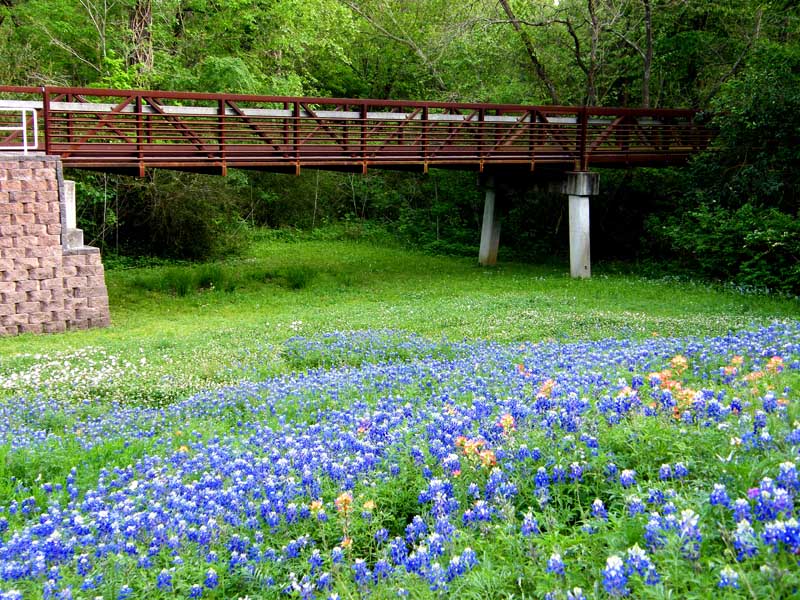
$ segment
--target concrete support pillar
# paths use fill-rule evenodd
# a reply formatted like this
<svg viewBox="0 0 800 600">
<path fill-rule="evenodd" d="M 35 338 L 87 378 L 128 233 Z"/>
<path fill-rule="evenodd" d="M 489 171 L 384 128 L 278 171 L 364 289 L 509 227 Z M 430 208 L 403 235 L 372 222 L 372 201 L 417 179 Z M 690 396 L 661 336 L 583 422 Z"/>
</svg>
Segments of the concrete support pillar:
<svg viewBox="0 0 800 600">
<path fill-rule="evenodd" d="M 489 177 L 486 182 L 485 200 L 479 254 L 479 263 L 483 266 L 492 266 L 496 264 L 499 246 L 500 230 L 500 222 L 497 217 L 496 202 L 496 195 L 495 182 L 493 177 Z"/>
<path fill-rule="evenodd" d="M 567 179 L 563 188 L 564 193 L 568 195 L 569 201 L 569 232 L 570 254 L 570 273 L 572 278 L 589 278 L 591 274 L 590 247 L 590 196 L 599 194 L 599 174 L 584 172 L 567 173 Z"/>
<path fill-rule="evenodd" d="M 84 242 L 83 231 L 77 228 L 76 207 L 76 193 L 75 182 L 71 180 L 64 180 L 63 182 L 65 213 L 65 226 L 63 231 L 64 239 L 64 246 L 68 249 L 76 249 L 84 247 Z"/>
</svg>

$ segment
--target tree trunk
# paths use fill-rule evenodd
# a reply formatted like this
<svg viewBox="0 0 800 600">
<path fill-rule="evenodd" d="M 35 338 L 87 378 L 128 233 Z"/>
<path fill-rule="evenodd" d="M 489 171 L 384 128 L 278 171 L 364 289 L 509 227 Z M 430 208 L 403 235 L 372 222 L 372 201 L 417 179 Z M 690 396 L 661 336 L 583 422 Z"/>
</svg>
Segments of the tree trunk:
<svg viewBox="0 0 800 600">
<path fill-rule="evenodd" d="M 597 62 L 597 58 L 599 43 L 601 32 L 601 26 L 596 11 L 595 0 L 587 0 L 591 29 L 591 38 L 589 62 L 588 68 L 586 72 L 587 78 L 586 106 L 593 106 L 597 103 L 596 75 L 598 67 Z"/>
<path fill-rule="evenodd" d="M 508 0 L 498 0 L 504 10 L 510 22 L 519 35 L 537 76 L 547 89 L 553 104 L 559 104 L 559 96 L 554 84 L 547 74 L 546 69 L 539 59 L 535 51 L 532 41 L 527 33 L 522 27 L 510 6 Z"/>
<path fill-rule="evenodd" d="M 653 56 L 652 8 L 651 0 L 643 0 L 644 7 L 645 43 L 645 49 L 643 61 L 642 98 L 642 104 L 643 108 L 650 108 L 650 86 Z"/>
<path fill-rule="evenodd" d="M 129 66 L 139 65 L 140 72 L 147 73 L 152 71 L 154 61 L 152 39 L 152 0 L 136 0 L 131 12 L 129 21 L 132 40 L 132 49 L 128 58 Z"/>
</svg>

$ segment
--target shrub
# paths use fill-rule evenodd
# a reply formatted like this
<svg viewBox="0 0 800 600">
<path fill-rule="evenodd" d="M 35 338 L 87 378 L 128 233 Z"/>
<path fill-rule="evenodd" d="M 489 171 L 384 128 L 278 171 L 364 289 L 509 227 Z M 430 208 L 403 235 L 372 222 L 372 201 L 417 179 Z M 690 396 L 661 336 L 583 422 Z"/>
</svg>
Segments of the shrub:
<svg viewBox="0 0 800 600">
<path fill-rule="evenodd" d="M 800 221 L 794 216 L 775 209 L 746 204 L 734 211 L 717 206 L 699 205 L 695 210 L 689 211 L 682 217 L 675 217 L 663 224 L 652 218 L 649 224 L 651 233 L 670 251 L 681 266 L 711 278 L 725 280 L 753 287 L 793 294 L 800 294 Z"/>
</svg>

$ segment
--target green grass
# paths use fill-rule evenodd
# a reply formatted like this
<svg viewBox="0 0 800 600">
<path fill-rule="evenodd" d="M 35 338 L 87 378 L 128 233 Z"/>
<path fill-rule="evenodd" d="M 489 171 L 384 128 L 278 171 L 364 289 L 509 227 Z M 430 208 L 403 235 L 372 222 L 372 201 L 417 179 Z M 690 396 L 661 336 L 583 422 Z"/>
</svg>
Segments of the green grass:
<svg viewBox="0 0 800 600">
<path fill-rule="evenodd" d="M 110 386 L 133 401 L 167 402 L 189 391 L 234 380 L 240 367 L 256 355 L 264 375 L 295 368 L 282 359 L 281 345 L 293 335 L 307 336 L 337 330 L 384 329 L 401 330 L 431 338 L 464 339 L 490 339 L 499 341 L 700 335 L 719 334 L 776 319 L 800 317 L 800 303 L 797 299 L 737 293 L 718 286 L 670 280 L 650 280 L 610 272 L 599 265 L 592 280 L 574 280 L 567 276 L 567 268 L 506 262 L 494 268 L 480 268 L 474 259 L 430 256 L 387 245 L 367 242 L 292 238 L 285 241 L 264 235 L 252 244 L 244 256 L 222 262 L 197 265 L 163 266 L 108 270 L 106 275 L 113 324 L 110 328 L 41 336 L 28 335 L 0 339 L 0 376 L 30 363 L 22 354 L 46 354 L 90 348 L 129 362 L 139 370 L 127 386 Z"/>
</svg>

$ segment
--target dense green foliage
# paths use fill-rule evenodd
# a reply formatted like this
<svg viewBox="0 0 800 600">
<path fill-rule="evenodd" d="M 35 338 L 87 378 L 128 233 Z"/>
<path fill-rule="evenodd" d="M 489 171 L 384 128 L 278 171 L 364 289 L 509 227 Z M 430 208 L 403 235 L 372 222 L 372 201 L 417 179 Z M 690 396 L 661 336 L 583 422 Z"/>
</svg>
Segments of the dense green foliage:
<svg viewBox="0 0 800 600">
<path fill-rule="evenodd" d="M 445 0 L 273 0 L 260 2 L 201 0 L 80 0 L 0 0 L 0 81 L 6 84 L 63 84 L 247 93 L 512 102 L 708 108 L 720 133 L 713 151 L 679 172 L 604 174 L 600 197 L 593 203 L 593 257 L 654 260 L 695 274 L 793 293 L 800 291 L 797 242 L 800 10 L 791 0 L 736 0 L 720 3 L 655 0 L 470 0 L 462 3 Z M 380 172 L 362 176 L 306 172 L 297 177 L 258 173 L 232 173 L 226 180 L 166 173 L 149 174 L 145 180 L 71 173 L 81 184 L 81 222 L 92 241 L 113 252 L 194 258 L 225 254 L 234 250 L 245 225 L 313 227 L 332 221 L 377 220 L 400 237 L 430 251 L 474 254 L 482 210 L 474 173 L 401 174 Z M 534 190 L 529 181 L 508 182 L 502 241 L 506 255 L 534 259 L 565 256 L 567 231 L 562 199 Z"/>
<path fill-rule="evenodd" d="M 681 212 L 672 212 L 663 221 L 651 220 L 651 232 L 663 241 L 689 268 L 706 276 L 736 281 L 748 285 L 796 293 L 800 288 L 800 221 L 797 217 L 800 201 L 800 48 L 764 42 L 754 52 L 744 73 L 724 85 L 714 103 L 714 123 L 719 132 L 714 151 L 699 157 L 689 171 L 689 189 L 684 191 L 680 202 Z"/>
</svg>

